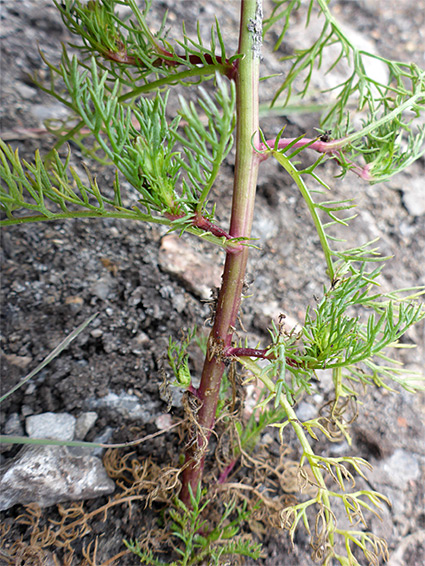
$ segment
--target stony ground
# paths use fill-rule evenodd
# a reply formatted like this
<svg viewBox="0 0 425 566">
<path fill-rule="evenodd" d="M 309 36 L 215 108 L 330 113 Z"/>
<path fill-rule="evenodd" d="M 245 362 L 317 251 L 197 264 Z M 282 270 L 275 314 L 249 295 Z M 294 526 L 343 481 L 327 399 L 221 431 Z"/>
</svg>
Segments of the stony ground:
<svg viewBox="0 0 425 566">
<path fill-rule="evenodd" d="M 159 416 L 166 413 L 166 404 L 160 393 L 160 361 L 170 335 L 178 339 L 180 329 L 197 324 L 201 329 L 210 312 L 204 300 L 219 279 L 220 253 L 185 236 L 181 244 L 165 236 L 164 229 L 109 221 L 79 221 L 9 227 L 2 230 L 2 386 L 6 391 L 50 352 L 72 330 L 94 312 L 100 313 L 94 323 L 52 364 L 2 406 L 1 427 L 13 421 L 22 428 L 28 416 L 46 412 L 79 414 L 95 410 L 98 419 L 86 439 L 100 436 L 119 442 L 159 431 Z M 369 390 L 354 425 L 352 448 L 342 443 L 331 445 L 332 454 L 351 453 L 367 458 L 375 467 L 368 477 L 368 485 L 388 495 L 393 505 L 383 510 L 383 521 L 372 520 L 373 531 L 387 538 L 392 552 L 390 566 L 420 566 L 425 561 L 425 437 L 423 396 Z M 243 322 L 253 345 L 257 340 L 267 344 L 270 319 L 282 312 L 295 321 L 302 321 L 306 306 L 319 294 L 326 279 L 318 242 L 301 199 L 290 182 L 276 166 L 267 162 L 260 175 L 254 230 L 260 249 L 253 251 L 248 274 L 251 298 L 244 301 Z M 43 133 L 43 119 L 63 117 L 63 109 L 35 88 L 30 77 L 36 70 L 43 79 L 47 72 L 38 52 L 38 44 L 50 60 L 57 60 L 60 42 L 70 39 L 50 2 L 43 0 L 4 1 L 1 14 L 2 136 L 29 160 L 38 146 L 46 152 L 54 140 Z M 332 177 L 336 170 L 325 173 L 335 189 L 334 198 L 356 198 L 359 213 L 345 238 L 358 242 L 379 237 L 382 254 L 394 256 L 384 270 L 383 287 L 390 289 L 424 284 L 425 236 L 424 159 L 403 174 L 383 185 L 369 187 L 350 175 L 336 182 Z M 424 67 L 425 2 L 335 1 L 335 12 L 363 45 L 370 45 L 385 57 L 413 60 Z M 168 7 L 171 24 L 186 19 L 190 31 L 196 18 L 202 17 L 204 34 L 215 15 L 222 19 L 225 36 L 235 47 L 238 1 L 158 1 L 152 18 L 155 25 Z M 95 523 L 93 533 L 102 534 L 97 563 L 102 563 L 121 549 L 122 537 L 135 537 L 147 519 L 143 510 L 122 508 L 110 512 L 108 523 Z M 263 538 L 266 557 L 257 564 L 294 566 L 312 564 L 305 536 L 301 533 L 292 552 L 286 533 L 278 532 Z M 319 116 L 292 114 L 262 123 L 271 138 L 287 122 L 287 135 L 313 134 Z M 170 433 L 157 442 L 152 441 L 137 450 L 141 458 L 149 456 L 159 463 L 175 460 L 177 435 Z M 404 351 L 402 357 L 409 369 L 425 369 L 425 333 L 423 324 L 409 334 L 406 341 L 418 348 Z M 232 155 L 216 186 L 221 220 L 226 223 L 231 187 Z M 299 410 L 307 418 L 329 399 L 330 385 L 326 374 L 313 398 L 304 400 Z M 23 508 L 16 507 L 1 514 L 5 525 L 11 526 L 8 544 L 22 534 L 27 541 L 28 532 L 14 521 Z M 276 55 L 265 50 L 263 75 L 281 68 Z M 293 27 L 288 41 L 305 40 L 302 28 Z M 113 183 L 110 171 L 99 168 L 99 180 L 107 185 Z M 202 358 L 194 352 L 191 361 L 195 374 L 201 368 Z M 42 520 L 58 517 L 55 507 L 47 508 Z M 16 448 L 1 453 L 3 464 L 16 454 Z M 105 500 L 87 502 L 88 511 L 100 506 Z M 171 416 L 176 419 L 181 413 L 176 399 Z M 127 557 L 118 563 L 127 566 L 137 563 Z M 77 167 L 82 163 L 77 149 L 73 148 Z M 125 405 L 126 394 L 136 403 Z M 271 95 L 266 89 L 263 101 Z"/>
</svg>

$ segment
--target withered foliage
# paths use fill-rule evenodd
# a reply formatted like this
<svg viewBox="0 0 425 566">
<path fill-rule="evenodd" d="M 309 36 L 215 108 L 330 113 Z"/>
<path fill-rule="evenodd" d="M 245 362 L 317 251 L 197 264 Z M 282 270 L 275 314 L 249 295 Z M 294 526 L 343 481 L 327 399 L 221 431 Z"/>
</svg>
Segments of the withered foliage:
<svg viewBox="0 0 425 566">
<path fill-rule="evenodd" d="M 112 509 L 119 505 L 127 506 L 130 518 L 135 504 L 148 507 L 155 503 L 163 504 L 165 508 L 173 506 L 175 495 L 179 490 L 181 468 L 160 466 L 150 458 L 142 459 L 133 452 L 124 454 L 120 449 L 108 449 L 103 460 L 108 475 L 115 481 L 118 491 L 108 502 L 89 512 L 84 502 L 75 502 L 57 506 L 58 519 L 48 518 L 37 504 L 29 504 L 16 520 L 26 530 L 17 541 L 11 539 L 10 526 L 2 525 L 0 532 L 0 557 L 5 563 L 17 566 L 118 566 L 129 549 L 124 549 L 102 563 L 98 559 L 103 539 L 92 526 L 99 521 L 106 522 Z M 265 447 L 257 449 L 255 455 L 246 453 L 238 442 L 235 422 L 241 415 L 240 407 L 236 408 L 232 395 L 220 425 L 225 430 L 215 450 L 215 468 L 206 479 L 210 486 L 208 497 L 215 503 L 208 506 L 208 525 L 220 520 L 222 502 L 236 501 L 237 507 L 245 503 L 252 512 L 250 523 L 251 532 L 255 532 L 259 538 L 267 534 L 267 527 L 271 525 L 279 526 L 281 510 L 295 501 L 294 493 L 308 484 L 297 464 L 289 458 L 289 450 L 282 448 L 279 457 L 272 457 Z M 161 528 L 140 527 L 138 542 L 142 548 L 172 549 L 171 534 L 166 520 Z M 185 423 L 180 426 L 194 426 L 193 414 L 197 408 L 187 398 Z M 238 465 L 224 483 L 217 482 L 217 478 L 231 461 L 238 461 Z M 240 476 L 240 468 L 244 467 L 243 482 L 233 478 Z M 234 375 L 231 380 L 235 388 Z"/>
</svg>

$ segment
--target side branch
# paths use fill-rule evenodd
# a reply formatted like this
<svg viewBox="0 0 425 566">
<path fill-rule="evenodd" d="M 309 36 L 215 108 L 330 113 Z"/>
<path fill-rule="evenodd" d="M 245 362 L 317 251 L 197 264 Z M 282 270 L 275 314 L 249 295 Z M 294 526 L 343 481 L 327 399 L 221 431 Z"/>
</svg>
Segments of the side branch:
<svg viewBox="0 0 425 566">
<path fill-rule="evenodd" d="M 294 138 L 275 138 L 259 143 L 255 145 L 257 151 L 261 153 L 262 160 L 266 160 L 272 151 L 276 151 L 288 149 L 297 150 L 305 148 L 311 149 L 319 153 L 324 154 L 335 159 L 342 166 L 348 167 L 354 173 L 364 180 L 369 181 L 373 181 L 373 177 L 370 172 L 370 163 L 362 166 L 347 160 L 343 155 L 343 149 L 350 144 L 350 139 L 347 137 L 325 142 L 326 135 L 315 138 L 308 138 L 304 137 L 300 139 Z"/>
<path fill-rule="evenodd" d="M 187 64 L 191 66 L 195 65 L 204 66 L 212 66 L 216 67 L 217 71 L 224 75 L 230 79 L 234 79 L 237 67 L 237 62 L 231 63 L 226 59 L 224 59 L 220 56 L 213 57 L 207 53 L 202 57 L 195 55 L 190 55 L 187 59 L 183 56 L 175 55 L 169 52 L 164 52 L 164 54 L 153 61 L 152 66 L 158 68 L 164 65 L 168 67 L 178 67 Z M 107 50 L 101 54 L 107 59 L 116 63 L 137 67 L 147 68 L 146 64 L 137 56 L 129 55 L 126 50 L 123 48 L 117 51 Z"/>
<path fill-rule="evenodd" d="M 273 360 L 277 359 L 276 354 L 270 352 L 268 348 L 264 349 L 249 348 L 237 347 L 229 347 L 224 349 L 223 354 L 223 358 L 238 358 L 245 357 L 261 359 Z M 303 365 L 298 362 L 290 357 L 286 357 L 286 364 L 293 367 L 300 367 Z"/>
<path fill-rule="evenodd" d="M 196 212 L 190 221 L 192 226 L 201 230 L 206 233 L 209 233 L 223 240 L 223 245 L 228 253 L 237 253 L 242 251 L 244 247 L 242 243 L 235 242 L 231 235 L 222 228 L 213 223 L 202 215 Z M 178 221 L 185 218 L 186 214 L 175 214 L 165 213 L 166 218 L 172 222 Z"/>
</svg>

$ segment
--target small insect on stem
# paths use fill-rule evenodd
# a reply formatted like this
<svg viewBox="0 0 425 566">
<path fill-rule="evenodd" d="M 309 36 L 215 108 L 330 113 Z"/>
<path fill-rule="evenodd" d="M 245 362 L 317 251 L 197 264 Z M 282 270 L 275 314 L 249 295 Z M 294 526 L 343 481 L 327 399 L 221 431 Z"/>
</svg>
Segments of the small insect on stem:
<svg viewBox="0 0 425 566">
<path fill-rule="evenodd" d="M 319 137 L 320 141 L 324 142 L 328 142 L 331 141 L 331 136 L 332 130 L 327 130 Z"/>
</svg>

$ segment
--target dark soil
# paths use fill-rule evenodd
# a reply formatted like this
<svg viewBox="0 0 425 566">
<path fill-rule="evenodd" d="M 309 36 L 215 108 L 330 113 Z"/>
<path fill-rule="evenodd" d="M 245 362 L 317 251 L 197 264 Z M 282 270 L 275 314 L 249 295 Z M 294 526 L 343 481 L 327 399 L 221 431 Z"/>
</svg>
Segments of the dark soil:
<svg viewBox="0 0 425 566">
<path fill-rule="evenodd" d="M 161 361 L 170 335 L 177 340 L 181 331 L 195 324 L 202 329 L 210 313 L 201 291 L 184 278 L 177 278 L 159 257 L 164 229 L 129 222 L 81 220 L 9 227 L 2 230 L 2 388 L 5 392 L 42 360 L 69 332 L 97 311 L 98 319 L 31 383 L 17 392 L 2 406 L 1 425 L 15 412 L 23 424 L 25 416 L 46 412 L 68 412 L 76 416 L 89 409 L 88 400 L 124 391 L 138 396 L 146 410 L 146 418 L 135 422 L 107 409 L 97 409 L 99 417 L 88 439 L 112 427 L 112 442 L 126 441 L 158 431 L 155 419 L 168 409 L 161 393 Z M 243 302 L 243 323 L 252 344 L 268 342 L 267 325 L 281 313 L 301 322 L 307 305 L 313 305 L 327 279 L 318 240 L 299 194 L 288 178 L 276 166 L 267 162 L 260 174 L 254 230 L 260 249 L 253 250 L 248 275 L 250 297 Z M 424 396 L 369 390 L 353 428 L 353 444 L 347 452 L 367 458 L 376 468 L 368 480 L 375 490 L 388 493 L 394 508 L 384 510 L 384 522 L 372 521 L 372 529 L 386 537 L 393 555 L 403 557 L 392 565 L 419 566 L 425 562 L 423 535 L 425 527 L 424 490 L 425 481 Z M 4 1 L 1 15 L 2 133 L 30 161 L 37 147 L 46 153 L 54 139 L 41 133 L 43 119 L 61 111 L 55 102 L 35 88 L 30 77 L 35 72 L 47 76 L 38 45 L 52 62 L 58 60 L 61 42 L 70 39 L 53 5 L 45 0 Z M 400 288 L 424 284 L 425 215 L 415 216 L 404 205 L 404 190 L 411 180 L 424 175 L 424 159 L 387 184 L 369 187 L 349 174 L 342 180 L 333 180 L 334 168 L 327 175 L 336 192 L 331 198 L 356 198 L 359 213 L 345 237 L 357 243 L 381 237 L 381 253 L 394 256 L 384 269 L 383 289 Z M 400 2 L 335 2 L 336 15 L 370 39 L 382 55 L 424 64 L 423 45 L 425 3 Z M 136 538 L 155 524 L 152 515 L 136 503 L 110 509 L 107 522 L 95 521 L 85 543 L 99 534 L 98 565 L 122 550 L 122 538 Z M 156 2 L 151 21 L 157 26 L 167 7 L 171 24 L 185 20 L 190 31 L 199 16 L 207 29 L 215 15 L 223 19 L 224 34 L 235 47 L 239 3 L 218 0 Z M 269 566 L 312 564 L 307 534 L 300 528 L 293 550 L 286 532 L 267 530 L 254 536 L 263 543 L 265 558 L 256 562 Z M 183 442 L 174 431 L 135 449 L 140 460 L 149 457 L 159 465 L 177 465 Z M 405 487 L 384 474 L 386 463 L 399 454 L 414 458 L 421 475 Z M 400 356 L 409 369 L 422 371 L 425 366 L 425 335 L 423 323 L 409 333 L 405 341 L 418 347 L 402 351 Z M 219 216 L 226 225 L 232 186 L 232 154 L 216 186 Z M 314 134 L 317 115 L 300 117 L 288 116 L 288 135 Z M 2 514 L 5 525 L 11 526 L 8 542 L 29 537 L 28 529 L 15 523 L 23 508 L 14 508 Z M 223 262 L 221 253 L 184 235 L 184 239 L 210 265 Z M 325 377 L 313 400 L 304 400 L 315 407 L 330 399 Z M 280 130 L 286 118 L 263 123 L 269 136 Z M 112 185 L 113 174 L 98 166 L 99 183 Z M 265 50 L 264 63 L 266 69 L 278 67 L 277 57 Z M 191 362 L 195 374 L 202 368 L 202 357 L 194 351 Z M 44 510 L 41 522 L 59 517 L 54 507 Z M 134 557 L 123 556 L 116 564 L 130 566 L 138 563 Z M 105 500 L 85 502 L 87 513 L 104 504 Z M 76 544 L 74 564 L 82 563 L 81 544 Z M 77 148 L 72 148 L 74 162 L 80 167 L 82 159 Z M 270 447 L 271 458 L 280 452 L 276 438 Z M 172 418 L 182 417 L 181 407 L 172 408 Z M 16 453 L 14 449 L 2 453 L 3 462 Z M 213 277 L 206 276 L 205 285 L 213 287 Z M 243 471 L 235 479 L 244 480 Z"/>
</svg>

